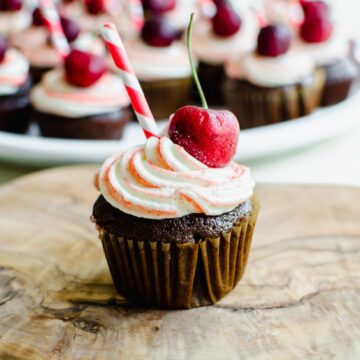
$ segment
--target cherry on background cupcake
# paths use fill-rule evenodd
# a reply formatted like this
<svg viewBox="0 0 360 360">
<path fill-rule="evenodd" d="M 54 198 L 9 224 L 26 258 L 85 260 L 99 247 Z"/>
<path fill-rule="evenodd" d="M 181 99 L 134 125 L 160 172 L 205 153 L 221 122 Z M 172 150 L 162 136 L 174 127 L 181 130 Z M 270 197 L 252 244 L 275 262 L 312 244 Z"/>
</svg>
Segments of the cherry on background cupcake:
<svg viewBox="0 0 360 360">
<path fill-rule="evenodd" d="M 309 113 L 319 104 L 323 81 L 323 73 L 315 70 L 315 65 L 309 56 L 298 54 L 291 49 L 292 33 L 285 25 L 277 24 L 270 24 L 261 29 L 258 36 L 256 50 L 241 58 L 228 61 L 226 68 L 227 79 L 224 85 L 224 90 L 228 106 L 238 117 L 242 126 L 248 128 L 270 124 L 300 117 Z"/>
<path fill-rule="evenodd" d="M 254 49 L 255 45 L 256 37 L 259 25 L 253 11 L 248 7 L 240 13 L 236 11 L 228 1 L 216 1 L 216 11 L 213 17 L 209 20 L 205 18 L 199 18 L 194 27 L 193 42 L 195 55 L 199 60 L 199 77 L 203 86 L 206 96 L 210 104 L 219 105 L 224 105 L 224 97 L 221 90 L 222 84 L 225 78 L 224 69 L 224 65 L 227 59 L 233 57 L 238 57 Z"/>
<path fill-rule="evenodd" d="M 300 25 L 299 35 L 301 42 L 299 45 L 299 51 L 306 53 L 311 56 L 318 67 L 324 71 L 326 79 L 321 101 L 321 106 L 329 106 L 340 102 L 346 99 L 351 91 L 352 85 L 354 81 L 358 76 L 358 70 L 355 63 L 350 58 L 350 41 L 341 31 L 333 21 L 330 6 L 324 1 L 316 1 L 308 0 L 300 2 L 304 13 L 304 22 Z"/>
</svg>

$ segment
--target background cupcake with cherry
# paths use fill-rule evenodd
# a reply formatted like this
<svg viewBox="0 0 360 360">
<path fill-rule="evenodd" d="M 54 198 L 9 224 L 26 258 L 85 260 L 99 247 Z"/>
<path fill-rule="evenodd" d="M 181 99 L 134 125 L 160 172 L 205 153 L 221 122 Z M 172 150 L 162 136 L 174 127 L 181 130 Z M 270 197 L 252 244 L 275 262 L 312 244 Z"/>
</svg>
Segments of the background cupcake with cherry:
<svg viewBox="0 0 360 360">
<path fill-rule="evenodd" d="M 208 108 L 195 72 L 194 75 L 205 107 L 185 106 L 177 110 L 170 119 L 168 133 L 160 137 L 158 129 L 114 26 L 107 23 L 103 29 L 103 35 L 126 84 L 135 111 L 142 126 L 147 139 L 144 144 L 129 149 L 108 159 L 101 168 L 95 182 L 100 194 L 94 205 L 92 220 L 97 226 L 114 284 L 120 293 L 135 302 L 164 308 L 186 308 L 214 304 L 234 288 L 244 273 L 260 203 L 253 194 L 254 182 L 247 167 L 230 161 L 236 152 L 239 135 L 239 123 L 233 114 L 225 110 L 212 110 Z"/>
<path fill-rule="evenodd" d="M 198 74 L 208 101 L 212 104 L 222 105 L 225 101 L 221 90 L 221 86 L 224 79 L 224 65 L 227 60 L 240 57 L 248 52 L 253 50 L 256 44 L 256 38 L 259 27 L 258 21 L 252 10 L 248 7 L 241 7 L 241 12 L 236 12 L 229 1 L 215 1 L 216 11 L 212 18 L 200 17 L 194 26 L 193 42 L 194 44 L 194 54 L 199 60 Z"/>
<path fill-rule="evenodd" d="M 29 74 L 29 65 L 27 59 L 16 49 L 9 47 L 9 41 L 4 37 L 0 37 L 0 131 L 5 131 L 17 133 L 25 133 L 29 125 L 29 118 L 28 114 L 29 108 L 29 91 L 31 86 L 31 82 Z"/>
<path fill-rule="evenodd" d="M 156 119 L 163 119 L 167 118 L 179 107 L 190 102 L 192 87 L 192 82 L 191 69 L 188 62 L 186 46 L 179 38 L 179 32 L 162 16 L 153 16 L 145 22 L 139 37 L 134 39 L 125 39 L 125 46 L 138 78 Z"/>
<path fill-rule="evenodd" d="M 320 103 L 324 80 L 324 72 L 320 69 L 316 69 L 312 58 L 306 54 L 301 54 L 291 49 L 292 36 L 287 26 L 279 25 L 267 25 L 261 29 L 258 37 L 256 50 L 239 59 L 229 61 L 226 66 L 226 73 L 227 79 L 224 84 L 224 90 L 226 101 L 229 107 L 238 117 L 241 125 L 247 128 L 276 123 L 286 120 L 297 118 L 312 112 Z"/>
<path fill-rule="evenodd" d="M 332 105 L 341 102 L 347 98 L 354 82 L 359 76 L 357 67 L 350 56 L 350 39 L 337 27 L 332 18 L 329 5 L 325 2 L 320 0 L 316 1 L 304 0 L 301 3 L 304 13 L 304 22 L 300 25 L 299 34 L 298 51 L 306 54 L 312 58 L 318 68 L 323 69 L 326 75 L 326 79 L 321 100 L 321 105 L 324 106 Z"/>
<path fill-rule="evenodd" d="M 63 60 L 64 65 L 48 72 L 44 75 L 41 82 L 31 90 L 31 102 L 32 108 L 31 119 L 39 125 L 42 136 L 53 137 L 87 139 L 118 139 L 122 134 L 124 127 L 130 118 L 129 101 L 122 82 L 118 76 L 107 71 L 105 56 L 103 56 L 77 49 L 71 49 L 68 43 L 60 25 L 60 20 L 55 9 L 50 4 L 50 8 L 44 10 L 51 10 L 53 16 L 45 21 L 50 29 L 56 48 Z"/>
</svg>

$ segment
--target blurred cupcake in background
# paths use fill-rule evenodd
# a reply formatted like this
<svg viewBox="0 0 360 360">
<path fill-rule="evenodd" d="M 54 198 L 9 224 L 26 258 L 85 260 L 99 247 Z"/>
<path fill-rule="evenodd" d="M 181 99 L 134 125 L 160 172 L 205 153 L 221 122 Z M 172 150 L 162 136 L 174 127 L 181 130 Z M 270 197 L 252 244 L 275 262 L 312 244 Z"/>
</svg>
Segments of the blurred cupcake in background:
<svg viewBox="0 0 360 360">
<path fill-rule="evenodd" d="M 325 71 L 326 79 L 320 105 L 326 106 L 338 103 L 346 99 L 350 92 L 352 85 L 358 74 L 358 70 L 350 56 L 350 39 L 344 35 L 341 31 L 335 27 L 330 15 L 329 5 L 323 1 L 302 1 L 302 5 L 304 12 L 304 21 L 300 28 L 299 34 L 300 40 L 298 44 L 298 52 L 306 54 L 311 57 L 317 66 Z"/>
<path fill-rule="evenodd" d="M 31 15 L 22 0 L 0 0 L 0 35 L 9 35 L 23 30 L 28 27 L 31 23 Z"/>
<path fill-rule="evenodd" d="M 66 57 L 64 67 L 52 70 L 44 75 L 41 82 L 31 90 L 32 120 L 38 124 L 42 135 L 48 137 L 87 139 L 120 139 L 123 130 L 131 115 L 129 108 L 130 103 L 123 84 L 119 77 L 106 71 L 106 62 L 104 57 L 89 52 L 73 49 L 70 54 Z"/>
<path fill-rule="evenodd" d="M 191 96 L 192 84 L 192 77 L 191 68 L 189 64 L 186 46 L 178 39 L 178 31 L 163 17 L 155 17 L 146 21 L 141 33 L 141 37 L 125 41 L 125 45 L 129 56 L 137 76 L 154 115 L 156 119 L 162 119 L 167 118 L 178 108 L 188 103 Z"/>
<path fill-rule="evenodd" d="M 58 52 L 52 44 L 48 30 L 44 23 L 40 10 L 37 8 L 33 10 L 32 20 L 32 26 L 22 31 L 11 36 L 11 43 L 23 53 L 27 58 L 30 64 L 30 71 L 34 82 L 36 83 L 40 81 L 43 74 L 55 67 L 62 64 L 62 59 Z M 81 32 L 78 22 L 62 16 L 60 18 L 62 27 L 67 40 L 72 47 L 91 50 L 96 53 L 105 51 L 103 44 L 98 37 L 87 32 Z"/>
<path fill-rule="evenodd" d="M 205 94 L 209 103 L 217 105 L 223 105 L 224 99 L 221 90 L 221 85 L 224 79 L 224 71 L 223 66 L 226 61 L 231 58 L 238 58 L 250 51 L 254 49 L 259 26 L 256 18 L 250 8 L 239 14 L 232 7 L 229 3 L 225 2 L 218 2 L 216 13 L 212 19 L 201 18 L 194 26 L 193 43 L 194 53 L 199 60 L 199 77 L 204 89 Z"/>
<path fill-rule="evenodd" d="M 28 128 L 29 124 L 28 112 L 29 108 L 29 92 L 31 85 L 29 74 L 29 65 L 27 60 L 19 51 L 9 47 L 8 40 L 4 37 L 0 37 L 0 130 L 5 131 L 19 133 L 25 133 Z"/>
<path fill-rule="evenodd" d="M 311 58 L 305 54 L 300 54 L 290 50 L 291 40 L 291 32 L 283 25 L 269 25 L 261 29 L 258 38 L 256 51 L 248 54 L 242 58 L 228 62 L 226 68 L 227 79 L 224 85 L 224 92 L 228 106 L 237 116 L 243 129 L 265 125 L 296 118 L 308 114 L 319 104 L 324 80 L 323 70 L 315 70 L 315 65 Z"/>
</svg>

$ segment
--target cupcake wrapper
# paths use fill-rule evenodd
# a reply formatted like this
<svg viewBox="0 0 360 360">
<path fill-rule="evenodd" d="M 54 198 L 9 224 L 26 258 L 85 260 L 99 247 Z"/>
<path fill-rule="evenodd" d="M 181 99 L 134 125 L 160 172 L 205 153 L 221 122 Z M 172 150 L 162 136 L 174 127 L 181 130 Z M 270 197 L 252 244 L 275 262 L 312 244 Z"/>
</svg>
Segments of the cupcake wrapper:
<svg viewBox="0 0 360 360">
<path fill-rule="evenodd" d="M 136 241 L 115 236 L 103 229 L 100 230 L 100 237 L 113 280 L 118 292 L 129 299 L 139 303 L 165 308 L 191 308 L 215 303 L 232 290 L 244 274 L 255 224 L 259 208 L 259 202 L 254 198 L 254 207 L 251 215 L 243 218 L 228 231 L 217 238 L 201 240 L 197 243 L 176 243 Z"/>
<path fill-rule="evenodd" d="M 229 107 L 237 116 L 243 129 L 248 128 L 277 123 L 283 121 L 297 118 L 311 113 L 320 103 L 325 77 L 323 70 L 318 70 L 313 77 L 302 83 L 291 86 L 272 88 L 264 88 L 255 86 L 245 81 L 227 80 L 224 85 L 224 91 L 227 103 Z"/>
<path fill-rule="evenodd" d="M 169 80 L 147 81 L 141 81 L 141 86 L 154 116 L 157 120 L 166 119 L 179 108 L 186 105 L 190 102 L 192 86 L 192 80 L 191 76 L 186 78 Z"/>
</svg>

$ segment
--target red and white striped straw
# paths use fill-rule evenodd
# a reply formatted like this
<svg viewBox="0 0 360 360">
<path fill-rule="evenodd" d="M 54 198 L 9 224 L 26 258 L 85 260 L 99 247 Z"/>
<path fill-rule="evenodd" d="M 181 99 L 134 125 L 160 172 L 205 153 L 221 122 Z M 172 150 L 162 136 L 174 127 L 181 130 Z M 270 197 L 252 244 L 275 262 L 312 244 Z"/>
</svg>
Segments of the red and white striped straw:
<svg viewBox="0 0 360 360">
<path fill-rule="evenodd" d="M 54 46 L 63 58 L 64 58 L 68 55 L 70 51 L 70 47 L 68 43 L 62 28 L 59 15 L 57 10 L 52 0 L 40 0 L 39 3 L 40 9 L 45 23 L 49 30 L 52 42 L 53 42 Z"/>
<path fill-rule="evenodd" d="M 129 8 L 131 17 L 136 30 L 140 31 L 144 25 L 144 11 L 143 6 L 141 0 L 130 0 L 129 3 Z"/>
<path fill-rule="evenodd" d="M 159 137 L 159 131 L 143 92 L 139 82 L 131 65 L 124 46 L 114 23 L 106 23 L 101 29 L 101 34 L 110 53 L 115 64 L 119 70 L 120 75 L 124 83 L 137 118 L 147 138 L 154 136 Z"/>
</svg>

